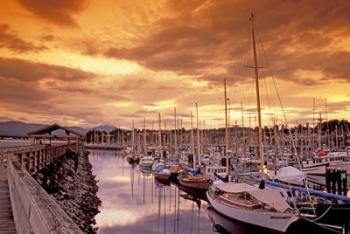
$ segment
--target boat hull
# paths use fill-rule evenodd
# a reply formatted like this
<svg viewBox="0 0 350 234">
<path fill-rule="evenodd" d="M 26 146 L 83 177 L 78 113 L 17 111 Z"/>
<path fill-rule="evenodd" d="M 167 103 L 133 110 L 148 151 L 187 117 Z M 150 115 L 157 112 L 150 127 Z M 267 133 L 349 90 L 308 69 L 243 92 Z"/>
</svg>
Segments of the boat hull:
<svg viewBox="0 0 350 234">
<path fill-rule="evenodd" d="M 265 228 L 278 232 L 285 233 L 290 225 L 299 220 L 299 218 L 292 214 L 288 214 L 267 212 L 259 212 L 251 210 L 245 209 L 236 208 L 225 205 L 218 202 L 209 195 L 209 191 L 206 194 L 209 202 L 216 211 L 221 214 L 231 219 L 248 224 Z"/>
<path fill-rule="evenodd" d="M 159 180 L 169 180 L 170 176 L 170 174 L 160 173 L 154 173 L 155 178 Z"/>
<path fill-rule="evenodd" d="M 326 164 L 313 165 L 311 166 L 303 165 L 303 168 L 300 170 L 306 174 L 311 175 L 324 175 L 326 174 L 326 170 L 329 165 L 328 163 L 324 163 Z"/>
<path fill-rule="evenodd" d="M 208 190 L 209 186 L 209 179 L 201 180 L 200 181 L 196 180 L 192 181 L 184 178 L 182 176 L 178 176 L 179 185 L 180 183 L 183 186 L 195 189 Z"/>
</svg>

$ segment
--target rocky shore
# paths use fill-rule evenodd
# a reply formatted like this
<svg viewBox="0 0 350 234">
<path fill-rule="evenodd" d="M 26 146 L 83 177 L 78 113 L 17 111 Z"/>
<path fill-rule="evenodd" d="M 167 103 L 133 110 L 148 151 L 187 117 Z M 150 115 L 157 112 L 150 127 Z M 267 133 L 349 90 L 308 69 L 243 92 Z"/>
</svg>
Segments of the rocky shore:
<svg viewBox="0 0 350 234">
<path fill-rule="evenodd" d="M 96 224 L 95 217 L 99 212 L 98 208 L 101 204 L 101 200 L 96 196 L 98 189 L 97 182 L 94 175 L 92 173 L 92 166 L 89 161 L 88 153 L 77 157 L 73 155 L 69 155 L 36 174 L 36 178 L 46 191 L 53 196 L 60 205 L 84 233 L 96 233 L 97 229 L 93 226 Z"/>
</svg>

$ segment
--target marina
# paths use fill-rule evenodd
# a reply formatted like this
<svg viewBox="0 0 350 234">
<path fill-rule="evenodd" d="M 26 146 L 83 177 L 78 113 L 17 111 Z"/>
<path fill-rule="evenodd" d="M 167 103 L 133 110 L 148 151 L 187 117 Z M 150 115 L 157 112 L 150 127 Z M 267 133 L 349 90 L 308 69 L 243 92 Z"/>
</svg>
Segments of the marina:
<svg viewBox="0 0 350 234">
<path fill-rule="evenodd" d="M 204 0 L 200 1 L 166 0 L 123 1 L 105 0 L 71 0 L 49 1 L 9 0 L 0 3 L 0 194 L 0 234 L 232 234 L 295 234 L 299 233 L 350 234 L 350 70 L 348 64 L 350 57 L 349 3 L 344 0 L 324 1 L 282 1 Z"/>
</svg>

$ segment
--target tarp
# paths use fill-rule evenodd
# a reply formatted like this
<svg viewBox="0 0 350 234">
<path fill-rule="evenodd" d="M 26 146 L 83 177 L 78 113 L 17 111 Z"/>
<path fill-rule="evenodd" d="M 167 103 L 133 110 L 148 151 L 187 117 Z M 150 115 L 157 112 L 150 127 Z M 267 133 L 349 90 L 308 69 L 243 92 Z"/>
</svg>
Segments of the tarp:
<svg viewBox="0 0 350 234">
<path fill-rule="evenodd" d="M 237 183 L 229 182 L 227 183 L 219 183 L 215 184 L 216 187 L 221 190 L 225 192 L 232 193 L 239 193 L 251 191 L 255 191 L 259 189 L 258 188 L 254 186 L 244 183 Z"/>
<path fill-rule="evenodd" d="M 158 173 L 164 169 L 165 169 L 165 165 L 163 164 L 160 164 L 156 165 L 156 166 L 154 170 L 157 174 Z"/>
<path fill-rule="evenodd" d="M 290 166 L 286 167 L 283 167 L 278 170 L 277 175 L 277 179 L 281 180 L 281 181 L 293 184 L 300 184 L 305 178 L 305 174 L 301 171 L 294 167 Z"/>
<path fill-rule="evenodd" d="M 249 194 L 261 202 L 270 206 L 280 212 L 284 212 L 290 208 L 290 207 L 286 201 L 282 196 L 279 191 L 271 189 L 260 189 L 256 190 L 248 191 Z"/>
<path fill-rule="evenodd" d="M 191 168 L 186 168 L 186 170 L 189 174 L 190 173 L 195 176 L 198 175 L 202 174 L 201 173 L 201 172 L 200 168 L 193 169 Z"/>
</svg>

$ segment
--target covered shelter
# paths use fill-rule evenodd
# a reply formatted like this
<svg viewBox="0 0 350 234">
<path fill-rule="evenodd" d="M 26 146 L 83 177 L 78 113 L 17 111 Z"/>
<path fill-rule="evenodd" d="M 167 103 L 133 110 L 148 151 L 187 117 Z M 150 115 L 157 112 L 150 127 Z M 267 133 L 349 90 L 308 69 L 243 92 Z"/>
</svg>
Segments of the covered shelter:
<svg viewBox="0 0 350 234">
<path fill-rule="evenodd" d="M 32 138 L 33 144 L 47 144 L 51 145 L 53 142 L 65 142 L 69 144 L 75 142 L 77 143 L 77 146 L 83 145 L 85 139 L 85 135 L 82 134 L 75 130 L 71 129 L 72 128 L 62 126 L 57 124 L 53 124 L 53 125 L 46 126 L 37 130 L 27 133 L 28 136 Z M 62 130 L 63 134 L 53 135 L 52 133 L 57 130 Z"/>
</svg>

